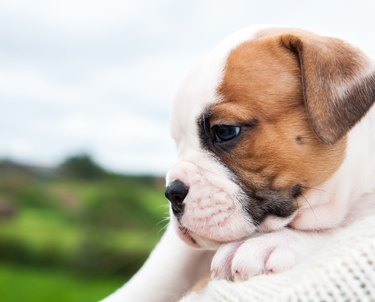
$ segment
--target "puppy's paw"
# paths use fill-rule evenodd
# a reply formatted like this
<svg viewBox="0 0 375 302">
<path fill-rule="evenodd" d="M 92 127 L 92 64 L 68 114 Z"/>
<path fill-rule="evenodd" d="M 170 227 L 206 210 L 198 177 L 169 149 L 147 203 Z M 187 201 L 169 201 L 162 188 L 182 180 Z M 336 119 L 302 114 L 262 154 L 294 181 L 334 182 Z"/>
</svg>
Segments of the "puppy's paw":
<svg viewBox="0 0 375 302">
<path fill-rule="evenodd" d="M 284 229 L 280 231 L 263 234 L 257 237 L 248 239 L 244 241 L 226 244 L 222 245 L 215 254 L 211 266 L 211 278 L 226 279 L 236 281 L 243 281 L 259 274 L 276 273 L 281 272 L 293 266 L 313 251 L 311 244 L 314 240 L 315 234 L 306 235 L 289 229 Z"/>
<path fill-rule="evenodd" d="M 220 245 L 220 247 L 216 252 L 212 260 L 211 265 L 211 279 L 227 279 L 231 280 L 232 261 L 234 256 L 239 248 L 243 242 L 235 242 L 231 243 Z"/>
</svg>

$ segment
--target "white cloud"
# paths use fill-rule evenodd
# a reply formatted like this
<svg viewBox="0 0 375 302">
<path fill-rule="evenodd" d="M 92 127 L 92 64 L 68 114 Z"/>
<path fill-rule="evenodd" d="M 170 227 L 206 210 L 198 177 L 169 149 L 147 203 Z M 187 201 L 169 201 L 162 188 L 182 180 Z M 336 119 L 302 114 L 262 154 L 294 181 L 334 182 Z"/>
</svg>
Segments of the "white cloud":
<svg viewBox="0 0 375 302">
<path fill-rule="evenodd" d="M 143 8 L 141 3 L 135 4 L 131 1 L 122 1 L 104 0 L 100 1 L 80 0 L 67 0 L 63 1 L 55 0 L 40 0 L 36 1 L 20 0 L 2 0 L 0 4 L 0 8 L 3 14 L 30 23 L 35 23 L 50 27 L 72 35 L 81 34 L 95 34 L 95 31 L 111 30 L 114 27 L 130 21 L 142 12 L 148 12 Z"/>
<path fill-rule="evenodd" d="M 48 74 L 43 73 L 42 70 L 36 68 L 32 69 L 4 69 L 0 70 L 0 96 L 2 100 L 11 99 L 18 99 L 22 98 L 26 101 L 31 100 L 34 102 L 40 102 L 52 104 L 54 103 L 64 105 L 73 104 L 85 98 L 80 88 L 68 86 L 63 83 L 56 83 L 52 81 Z"/>
</svg>

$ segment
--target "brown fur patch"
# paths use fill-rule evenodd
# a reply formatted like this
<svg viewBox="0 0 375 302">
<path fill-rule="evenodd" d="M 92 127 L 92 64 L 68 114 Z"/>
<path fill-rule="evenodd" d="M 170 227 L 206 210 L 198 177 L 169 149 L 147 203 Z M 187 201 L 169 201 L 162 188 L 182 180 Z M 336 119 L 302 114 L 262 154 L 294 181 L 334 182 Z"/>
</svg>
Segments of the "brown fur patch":
<svg viewBox="0 0 375 302">
<path fill-rule="evenodd" d="M 238 124 L 254 119 L 258 121 L 257 125 L 244 131 L 235 146 L 228 152 L 213 151 L 239 178 L 244 185 L 254 191 L 268 190 L 290 192 L 295 184 L 301 184 L 303 188 L 316 186 L 328 178 L 340 165 L 344 156 L 346 141 L 345 136 L 332 145 L 322 142 L 315 133 L 310 123 L 310 116 L 305 104 L 299 64 L 294 54 L 280 43 L 280 39 L 272 35 L 262 37 L 242 44 L 232 51 L 228 58 L 223 80 L 218 90 L 223 101 L 211 108 L 210 125 L 219 124 Z"/>
<path fill-rule="evenodd" d="M 324 142 L 333 144 L 350 130 L 362 117 L 373 104 L 375 96 L 375 80 L 374 75 L 365 74 L 367 64 L 369 64 L 367 60 L 360 52 L 344 42 L 336 39 L 331 38 L 321 37 L 314 35 L 305 38 L 292 35 L 284 35 L 281 39 L 283 44 L 297 55 L 300 64 L 305 103 L 309 113 L 311 123 L 316 133 Z"/>
<path fill-rule="evenodd" d="M 358 49 L 341 40 L 329 37 L 325 37 L 304 31 L 289 29 L 272 29 L 259 32 L 258 37 L 272 37 L 278 41 L 295 55 L 299 65 L 305 105 L 308 111 L 310 122 L 316 134 L 323 142 L 333 144 L 346 134 L 365 114 L 374 102 L 375 98 L 375 72 L 368 70 L 369 62 L 368 58 Z"/>
</svg>

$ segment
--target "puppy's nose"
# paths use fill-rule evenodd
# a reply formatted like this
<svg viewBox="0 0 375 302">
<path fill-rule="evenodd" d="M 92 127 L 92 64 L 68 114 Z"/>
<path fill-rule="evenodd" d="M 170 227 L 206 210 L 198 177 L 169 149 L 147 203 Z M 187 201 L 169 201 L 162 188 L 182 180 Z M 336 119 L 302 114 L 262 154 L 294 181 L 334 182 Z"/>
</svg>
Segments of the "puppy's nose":
<svg viewBox="0 0 375 302">
<path fill-rule="evenodd" d="M 171 182 L 166 189 L 165 194 L 166 198 L 170 201 L 172 208 L 172 210 L 175 216 L 180 217 L 182 216 L 184 210 L 184 206 L 183 202 L 188 193 L 189 189 L 184 183 L 179 180 L 174 180 L 176 181 Z"/>
</svg>

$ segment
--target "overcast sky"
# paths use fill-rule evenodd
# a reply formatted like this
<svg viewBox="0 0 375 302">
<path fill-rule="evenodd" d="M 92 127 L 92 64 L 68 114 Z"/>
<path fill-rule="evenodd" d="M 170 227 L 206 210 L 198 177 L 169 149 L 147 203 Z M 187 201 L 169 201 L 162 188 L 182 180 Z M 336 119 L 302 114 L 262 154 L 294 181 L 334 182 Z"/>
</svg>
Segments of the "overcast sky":
<svg viewBox="0 0 375 302">
<path fill-rule="evenodd" d="M 252 1 L 241 0 L 215 1 L 174 1 L 170 0 L 148 1 L 105 0 L 101 1 L 66 0 L 62 1 L 40 0 L 32 1 L 0 0 L 0 156 L 38 165 L 55 165 L 68 155 L 83 152 L 90 153 L 100 164 L 114 171 L 122 172 L 163 174 L 175 161 L 175 152 L 168 125 L 171 103 L 178 87 L 191 67 L 225 36 L 243 27 L 256 23 L 279 24 L 305 28 L 315 31 L 345 38 L 361 47 L 371 55 L 375 55 L 375 8 L 374 1 L 317 0 L 313 1 L 294 0 Z"/>
</svg>

